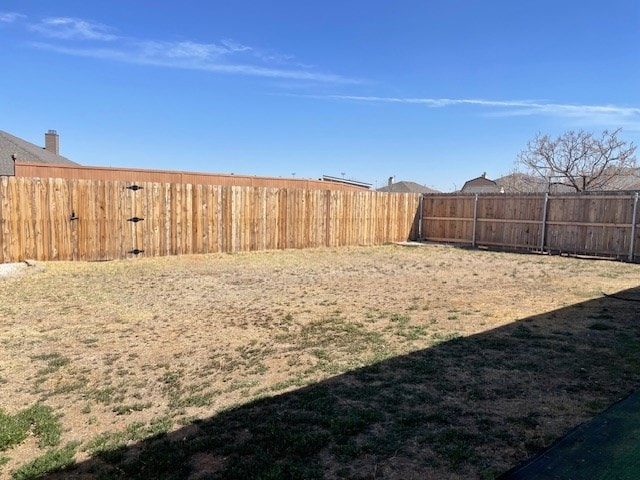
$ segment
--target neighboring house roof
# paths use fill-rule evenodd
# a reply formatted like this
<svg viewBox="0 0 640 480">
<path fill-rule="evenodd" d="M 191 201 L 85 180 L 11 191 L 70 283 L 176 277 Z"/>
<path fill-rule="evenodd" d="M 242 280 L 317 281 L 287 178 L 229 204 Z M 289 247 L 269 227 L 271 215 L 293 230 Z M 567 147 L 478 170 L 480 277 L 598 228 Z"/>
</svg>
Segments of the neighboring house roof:
<svg viewBox="0 0 640 480">
<path fill-rule="evenodd" d="M 21 162 L 52 164 L 58 164 L 79 165 L 63 156 L 50 152 L 44 148 L 31 143 L 0 130 L 0 175 L 14 175 L 14 155 L 16 161 Z"/>
<path fill-rule="evenodd" d="M 570 186 L 561 184 L 557 182 L 549 184 L 548 181 L 540 177 L 518 172 L 516 172 L 496 179 L 497 185 L 507 193 L 538 193 L 547 192 L 556 193 L 575 192 L 575 189 Z M 640 168 L 629 168 L 622 174 L 615 178 L 606 190 L 640 190 Z"/>
<path fill-rule="evenodd" d="M 436 190 L 426 187 L 415 182 L 407 181 L 400 181 L 377 189 L 377 191 L 383 192 L 406 193 L 419 193 L 423 194 L 428 193 L 441 193 Z"/>
<path fill-rule="evenodd" d="M 466 193 L 495 193 L 500 191 L 500 188 L 495 181 L 486 178 L 486 173 L 485 173 L 479 177 L 466 181 L 461 190 L 461 192 Z"/>
<path fill-rule="evenodd" d="M 613 185 L 614 189 L 627 190 L 640 190 L 640 168 L 630 168 L 626 170 L 625 174 L 620 176 L 614 180 Z"/>
<path fill-rule="evenodd" d="M 324 174 L 320 180 L 327 182 L 342 184 L 365 189 L 371 189 L 371 184 L 355 180 L 336 177 L 325 175 Z"/>
<path fill-rule="evenodd" d="M 516 172 L 496 179 L 495 181 L 501 191 L 502 190 L 506 193 L 540 193 L 547 192 L 549 187 L 548 183 L 542 178 L 518 172 Z"/>
</svg>

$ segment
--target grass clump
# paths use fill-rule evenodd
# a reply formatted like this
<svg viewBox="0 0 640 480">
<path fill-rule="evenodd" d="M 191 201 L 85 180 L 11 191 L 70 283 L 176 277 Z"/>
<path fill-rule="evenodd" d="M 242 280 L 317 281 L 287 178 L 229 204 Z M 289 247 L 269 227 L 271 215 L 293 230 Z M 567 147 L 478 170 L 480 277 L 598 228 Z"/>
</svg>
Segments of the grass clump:
<svg viewBox="0 0 640 480">
<path fill-rule="evenodd" d="M 132 404 L 124 404 L 116 406 L 111 410 L 118 415 L 128 415 L 134 412 L 138 412 L 151 407 L 153 403 L 149 402 L 136 402 Z"/>
<path fill-rule="evenodd" d="M 411 318 L 410 316 L 406 315 L 402 315 L 397 313 L 393 313 L 390 317 L 390 321 L 393 322 L 397 323 L 404 326 L 405 325 L 410 322 Z"/>
<path fill-rule="evenodd" d="M 102 457 L 111 461 L 116 460 L 119 455 L 128 442 L 133 441 L 139 441 L 167 433 L 172 425 L 172 420 L 168 417 L 161 417 L 146 425 L 140 422 L 136 422 L 129 425 L 125 430 L 116 432 L 105 433 L 97 436 L 87 444 L 86 449 L 91 455 L 97 455 Z"/>
<path fill-rule="evenodd" d="M 452 341 L 461 339 L 462 335 L 458 332 L 436 332 L 431 335 L 434 344 Z"/>
<path fill-rule="evenodd" d="M 57 372 L 60 368 L 69 364 L 70 363 L 70 359 L 61 355 L 55 351 L 54 353 L 45 354 L 33 356 L 31 359 L 46 362 L 46 367 L 37 371 L 38 376 L 45 376 Z"/>
<path fill-rule="evenodd" d="M 92 390 L 87 393 L 88 398 L 92 399 L 99 403 L 107 405 L 122 400 L 122 394 L 118 392 L 113 386 L 108 386 L 106 387 Z"/>
<path fill-rule="evenodd" d="M 39 446 L 43 447 L 56 445 L 60 442 L 61 428 L 59 420 L 53 413 L 50 407 L 40 404 L 36 404 L 13 415 L 8 414 L 0 409 L 0 452 L 9 449 L 25 440 L 31 431 L 37 436 L 40 437 Z"/>
<path fill-rule="evenodd" d="M 48 451 L 43 455 L 25 464 L 13 472 L 11 478 L 15 480 L 27 480 L 41 478 L 43 475 L 53 473 L 62 470 L 75 464 L 74 458 L 79 442 L 73 442 L 68 444 L 64 447 L 59 449 L 52 449 Z"/>
<path fill-rule="evenodd" d="M 8 415 L 4 411 L 0 411 L 0 451 L 6 450 L 22 442 L 28 436 L 29 425 L 22 422 L 16 417 Z"/>
<path fill-rule="evenodd" d="M 473 459 L 475 455 L 474 444 L 478 439 L 476 435 L 468 433 L 462 430 L 453 428 L 446 428 L 446 429 L 428 436 L 431 448 L 447 461 L 450 467 L 453 471 L 457 471 L 461 466 Z"/>
</svg>

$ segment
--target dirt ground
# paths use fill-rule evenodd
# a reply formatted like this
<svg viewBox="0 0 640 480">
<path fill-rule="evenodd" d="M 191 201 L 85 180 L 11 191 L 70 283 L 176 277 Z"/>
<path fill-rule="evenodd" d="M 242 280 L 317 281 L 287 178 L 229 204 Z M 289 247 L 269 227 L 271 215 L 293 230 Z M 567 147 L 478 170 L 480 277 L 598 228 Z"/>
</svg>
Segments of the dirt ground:
<svg viewBox="0 0 640 480">
<path fill-rule="evenodd" d="M 326 395 L 314 389 L 328 387 L 337 406 L 323 419 L 313 406 L 314 419 L 274 426 L 308 433 L 288 445 L 291 455 L 265 447 L 269 461 L 288 476 L 339 478 L 493 478 L 547 446 L 558 437 L 640 386 L 640 338 L 635 305 L 604 294 L 635 295 L 640 279 L 640 266 L 618 262 L 470 250 L 434 245 L 414 247 L 393 246 L 189 256 L 93 263 L 50 262 L 0 281 L 0 407 L 10 414 L 38 402 L 53 407 L 63 428 L 61 445 L 78 442 L 75 461 L 87 463 L 76 471 L 79 478 L 91 478 L 98 462 L 102 473 L 116 471 L 147 442 L 151 432 L 203 439 L 207 428 L 221 429 L 238 448 L 207 446 L 182 459 L 185 478 L 231 478 L 233 472 L 265 463 L 245 451 L 252 442 L 272 442 L 249 423 L 236 432 L 238 410 L 254 421 L 271 408 L 308 413 L 308 404 L 298 405 L 301 395 Z M 8 478 L 15 469 L 45 452 L 34 435 L 19 445 L 0 453 L 0 477 Z M 113 446 L 130 450 L 114 459 L 103 454 Z M 291 464 L 301 443 L 308 461 Z M 277 477 L 277 471 L 254 471 L 256 477 Z"/>
</svg>

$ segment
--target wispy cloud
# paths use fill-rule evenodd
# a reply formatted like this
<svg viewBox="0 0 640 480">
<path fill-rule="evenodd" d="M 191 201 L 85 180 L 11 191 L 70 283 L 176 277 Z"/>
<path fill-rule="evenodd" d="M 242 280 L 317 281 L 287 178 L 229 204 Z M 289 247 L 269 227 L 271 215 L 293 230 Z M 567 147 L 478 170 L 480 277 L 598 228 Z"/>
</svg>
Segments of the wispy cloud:
<svg viewBox="0 0 640 480">
<path fill-rule="evenodd" d="M 132 53 L 139 58 L 156 59 L 174 59 L 179 60 L 183 59 L 196 60 L 211 60 L 223 58 L 233 52 L 222 45 L 197 43 L 190 41 L 172 42 L 150 41 L 143 42 L 135 42 L 132 46 Z"/>
<path fill-rule="evenodd" d="M 80 19 L 67 17 L 57 17 L 53 18 L 46 18 L 37 23 L 29 25 L 29 29 L 40 34 L 50 38 L 70 40 L 72 39 L 81 40 L 88 40 L 111 41 L 118 39 L 117 36 L 111 33 L 112 29 L 105 25 L 88 22 Z"/>
<path fill-rule="evenodd" d="M 299 81 L 341 84 L 353 84 L 362 82 L 337 74 L 323 72 L 312 66 L 297 61 L 294 56 L 246 45 L 228 38 L 216 42 L 204 43 L 191 40 L 171 41 L 159 39 L 143 39 L 116 34 L 114 29 L 109 26 L 71 17 L 55 17 L 42 19 L 36 23 L 24 22 L 28 31 L 38 36 L 29 43 L 32 47 L 48 50 L 59 54 L 122 62 L 145 66 L 196 70 L 214 73 L 261 77 Z M 10 20 L 10 14 L 0 14 L 6 16 L 5 22 Z"/>
<path fill-rule="evenodd" d="M 527 100 L 498 100 L 476 99 L 428 98 L 404 97 L 358 96 L 348 95 L 326 95 L 319 98 L 361 102 L 406 104 L 421 105 L 432 108 L 440 108 L 460 106 L 469 106 L 482 108 L 483 113 L 496 116 L 546 116 L 570 118 L 595 123 L 613 123 L 636 130 L 640 129 L 640 107 L 609 105 L 568 104 Z"/>
<path fill-rule="evenodd" d="M 10 12 L 0 12 L 0 23 L 13 23 L 21 19 L 26 18 L 26 16 L 18 13 Z"/>
<path fill-rule="evenodd" d="M 204 71 L 214 73 L 229 74 L 304 81 L 342 84 L 359 83 L 359 81 L 351 79 L 338 75 L 300 69 L 272 68 L 255 64 L 219 61 L 215 61 L 217 56 L 224 57 L 224 53 L 215 55 L 210 51 L 210 47 L 190 45 L 184 43 L 174 44 L 165 49 L 158 48 L 158 44 L 154 42 L 145 42 L 137 45 L 137 50 L 133 48 L 122 49 L 118 48 L 96 47 L 85 48 L 64 46 L 33 41 L 32 46 L 38 48 L 66 55 L 114 61 L 139 65 Z"/>
</svg>

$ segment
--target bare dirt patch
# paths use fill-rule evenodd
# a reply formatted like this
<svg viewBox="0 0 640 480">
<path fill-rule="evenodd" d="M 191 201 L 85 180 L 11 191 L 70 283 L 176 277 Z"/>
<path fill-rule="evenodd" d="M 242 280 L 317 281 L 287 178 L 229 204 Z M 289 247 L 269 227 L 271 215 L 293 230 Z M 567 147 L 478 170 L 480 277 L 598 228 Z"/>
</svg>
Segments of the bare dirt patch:
<svg viewBox="0 0 640 480">
<path fill-rule="evenodd" d="M 0 406 L 10 415 L 38 402 L 54 409 L 63 428 L 60 447 L 75 442 L 75 461 L 85 463 L 63 477 L 162 478 L 170 470 L 179 478 L 321 477 L 392 478 L 493 478 L 552 442 L 555 438 L 640 386 L 640 330 L 634 304 L 602 295 L 638 287 L 640 266 L 622 263 L 466 250 L 434 245 L 414 248 L 396 246 L 174 257 L 99 263 L 48 263 L 45 270 L 0 283 Z M 34 440 L 0 451 L 0 475 L 7 476 L 46 451 Z M 152 455 L 172 460 L 165 471 Z"/>
</svg>

